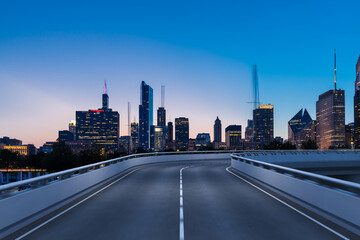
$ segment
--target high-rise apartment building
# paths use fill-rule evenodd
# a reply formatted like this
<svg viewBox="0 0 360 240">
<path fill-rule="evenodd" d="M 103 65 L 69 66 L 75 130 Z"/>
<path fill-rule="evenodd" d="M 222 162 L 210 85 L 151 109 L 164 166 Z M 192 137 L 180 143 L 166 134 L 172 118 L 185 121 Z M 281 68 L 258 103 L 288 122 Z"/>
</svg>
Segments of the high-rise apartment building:
<svg viewBox="0 0 360 240">
<path fill-rule="evenodd" d="M 320 95 L 318 100 L 316 103 L 316 118 L 317 122 L 316 133 L 317 143 L 320 149 L 329 149 L 330 147 L 335 148 L 340 148 L 345 146 L 345 94 L 344 90 L 338 90 L 330 90 Z"/>
<path fill-rule="evenodd" d="M 150 126 L 153 125 L 153 89 L 143 81 L 142 82 L 140 88 L 140 96 L 141 94 L 139 109 L 139 147 L 143 149 L 144 150 L 148 151 L 150 146 Z"/>
<path fill-rule="evenodd" d="M 176 144 L 178 149 L 182 150 L 186 150 L 188 149 L 189 139 L 189 122 L 188 118 L 182 117 L 175 119 L 175 138 Z"/>
<path fill-rule="evenodd" d="M 296 145 L 297 149 L 301 148 L 302 144 L 308 140 L 316 140 L 315 137 L 315 123 L 310 116 L 307 110 L 305 109 L 306 110 L 301 109 L 288 123 L 288 141 L 295 145 Z"/>
<path fill-rule="evenodd" d="M 248 142 L 252 142 L 254 137 L 253 132 L 253 120 L 248 119 L 247 126 L 245 129 L 245 141 Z"/>
<path fill-rule="evenodd" d="M 225 130 L 226 144 L 228 149 L 241 149 L 242 147 L 242 140 L 241 142 L 242 136 L 242 126 L 240 125 L 229 125 Z"/>
<path fill-rule="evenodd" d="M 253 110 L 253 127 L 254 141 L 261 146 L 268 144 L 272 141 L 273 141 L 274 124 L 273 113 L 273 105 L 268 104 L 270 105 L 259 105 L 259 107 Z"/>
<path fill-rule="evenodd" d="M 222 140 L 222 129 L 221 120 L 217 117 L 216 121 L 215 119 L 214 130 L 214 142 L 221 142 Z"/>
<path fill-rule="evenodd" d="M 116 111 L 112 111 L 112 109 L 108 108 L 109 98 L 107 92 L 106 84 L 105 84 L 103 97 L 102 108 L 96 110 L 80 111 L 76 111 L 76 140 L 81 140 L 90 142 L 91 144 L 99 146 L 105 149 L 105 151 L 118 151 L 119 129 L 119 113 Z"/>
</svg>

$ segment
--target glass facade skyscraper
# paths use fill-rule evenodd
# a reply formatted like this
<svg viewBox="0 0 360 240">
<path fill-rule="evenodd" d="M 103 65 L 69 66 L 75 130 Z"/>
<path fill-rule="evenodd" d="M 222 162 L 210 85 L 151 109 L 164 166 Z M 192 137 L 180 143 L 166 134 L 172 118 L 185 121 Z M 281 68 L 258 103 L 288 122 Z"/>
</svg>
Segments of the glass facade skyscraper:
<svg viewBox="0 0 360 240">
<path fill-rule="evenodd" d="M 301 109 L 288 123 L 288 141 L 296 145 L 297 149 L 301 148 L 302 143 L 308 140 L 316 140 L 315 137 L 315 124 L 311 117 L 306 109 L 305 110 Z"/>
<path fill-rule="evenodd" d="M 166 126 L 166 111 L 164 107 L 159 107 L 157 111 L 157 126 Z"/>
<path fill-rule="evenodd" d="M 139 109 L 139 147 L 143 149 L 144 150 L 148 151 L 150 146 L 150 126 L 153 125 L 153 89 L 143 81 L 142 82 L 140 88 L 140 96 L 141 94 Z"/>
<path fill-rule="evenodd" d="M 253 110 L 253 127 L 254 141 L 262 146 L 268 144 L 272 141 L 273 141 L 274 122 L 273 117 L 273 105 L 259 105 L 259 107 Z"/>
<path fill-rule="evenodd" d="M 183 150 L 187 150 L 189 145 L 189 119 L 184 117 L 180 117 L 175 119 L 175 138 L 176 144 L 178 149 Z"/>
<path fill-rule="evenodd" d="M 320 95 L 318 100 L 316 104 L 316 118 L 317 122 L 316 133 L 317 143 L 320 149 L 329 149 L 329 147 L 339 148 L 345 146 L 345 94 L 344 90 L 330 90 Z"/>
<path fill-rule="evenodd" d="M 166 150 L 165 149 L 165 140 L 167 132 L 167 127 L 165 126 L 156 126 L 152 125 L 150 128 L 150 150 L 153 151 L 157 152 Z"/>
<path fill-rule="evenodd" d="M 356 66 L 356 75 L 355 86 L 354 105 L 354 131 L 353 136 L 354 144 L 354 148 L 359 149 L 360 147 L 360 78 L 359 74 L 360 70 L 360 58 L 359 56 Z"/>
</svg>

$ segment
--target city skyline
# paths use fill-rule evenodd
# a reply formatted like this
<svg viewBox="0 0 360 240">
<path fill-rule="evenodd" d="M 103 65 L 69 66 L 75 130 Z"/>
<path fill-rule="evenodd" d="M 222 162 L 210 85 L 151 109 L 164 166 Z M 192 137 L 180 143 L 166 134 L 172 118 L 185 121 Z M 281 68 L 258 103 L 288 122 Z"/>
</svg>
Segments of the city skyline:
<svg viewBox="0 0 360 240">
<path fill-rule="evenodd" d="M 338 87 L 346 91 L 345 102 L 346 123 L 353 122 L 353 106 L 355 67 L 360 50 L 357 40 L 356 23 L 349 16 L 356 16 L 356 2 L 340 5 L 330 2 L 326 5 L 312 2 L 310 8 L 303 4 L 297 6 L 276 2 L 270 4 L 279 8 L 272 12 L 268 11 L 269 3 L 258 4 L 252 3 L 215 6 L 195 4 L 190 8 L 169 4 L 160 9 L 147 3 L 141 8 L 130 3 L 115 5 L 113 9 L 107 9 L 112 14 L 104 13 L 94 5 L 89 4 L 82 16 L 85 21 L 79 21 L 77 11 L 84 6 L 74 4 L 72 10 L 60 5 L 58 11 L 53 10 L 43 11 L 34 4 L 19 9 L 14 3 L 6 3 L 3 9 L 8 9 L 0 18 L 5 23 L 0 38 L 0 103 L 0 127 L 0 136 L 22 139 L 25 144 L 33 143 L 37 146 L 56 139 L 58 130 L 67 129 L 68 123 L 75 118 L 74 111 L 81 109 L 91 109 L 100 105 L 103 81 L 107 79 L 112 108 L 120 113 L 120 136 L 127 135 L 127 102 L 131 102 L 131 122 L 136 115 L 139 102 L 138 84 L 143 80 L 154 88 L 154 110 L 161 106 L 160 89 L 162 84 L 166 86 L 166 99 L 167 121 L 182 116 L 190 119 L 190 138 L 195 138 L 197 133 L 208 132 L 213 140 L 213 122 L 218 115 L 223 124 L 222 135 L 225 136 L 224 127 L 235 124 L 245 127 L 252 114 L 252 99 L 251 66 L 257 63 L 259 78 L 260 100 L 262 104 L 274 104 L 274 136 L 287 137 L 287 122 L 300 108 L 306 108 L 314 120 L 316 115 L 315 103 L 319 95 L 333 87 L 333 49 L 337 48 L 338 62 L 337 70 Z M 162 10 L 180 8 L 175 14 Z M 58 21 L 64 12 L 68 17 L 62 21 Z M 142 18 L 131 15 L 135 10 Z M 332 17 L 336 9 L 337 18 Z M 321 18 L 316 14 L 323 11 Z M 204 8 L 203 14 L 197 11 Z M 163 24 L 165 16 L 168 23 Z M 193 19 L 198 19 L 194 26 Z M 252 16 L 255 9 L 257 14 Z"/>
</svg>

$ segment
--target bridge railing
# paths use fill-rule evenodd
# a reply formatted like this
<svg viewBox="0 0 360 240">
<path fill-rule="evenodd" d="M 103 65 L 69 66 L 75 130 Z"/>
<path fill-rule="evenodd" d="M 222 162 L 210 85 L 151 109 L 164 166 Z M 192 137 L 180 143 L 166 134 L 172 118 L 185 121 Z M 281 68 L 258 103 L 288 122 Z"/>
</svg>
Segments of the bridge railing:
<svg viewBox="0 0 360 240">
<path fill-rule="evenodd" d="M 274 164 L 252 159 L 241 156 L 235 154 L 231 154 L 232 159 L 237 160 L 244 163 L 258 167 L 289 176 L 305 181 L 311 182 L 328 188 L 341 190 L 349 194 L 356 195 L 360 196 L 360 184 L 321 175 L 286 167 Z"/>
<path fill-rule="evenodd" d="M 258 157 L 251 154 L 243 153 L 238 154 L 231 154 L 231 168 L 256 183 L 299 205 L 324 218 L 360 236 L 360 184 L 333 178 L 295 169 L 281 166 L 267 161 L 273 160 L 264 155 L 264 158 Z M 303 156 L 304 161 L 308 160 L 316 156 L 319 152 L 314 152 Z M 323 160 L 326 160 L 328 154 L 323 154 Z M 288 155 L 289 161 L 292 155 Z M 346 157 L 346 155 L 338 155 L 342 157 Z M 251 157 L 257 157 L 257 159 L 251 159 Z"/>
<path fill-rule="evenodd" d="M 90 171 L 94 171 L 120 162 L 127 161 L 133 159 L 145 157 L 165 156 L 180 155 L 187 155 L 208 154 L 225 153 L 229 153 L 242 152 L 240 151 L 210 151 L 174 152 L 158 152 L 148 153 L 134 154 L 126 156 L 108 160 L 96 163 L 74 168 L 58 172 L 48 174 L 44 175 L 21 181 L 19 181 L 3 185 L 0 186 L 0 199 L 2 198 L 11 196 L 21 191 L 28 190 L 36 188 L 76 176 L 86 173 Z"/>
</svg>

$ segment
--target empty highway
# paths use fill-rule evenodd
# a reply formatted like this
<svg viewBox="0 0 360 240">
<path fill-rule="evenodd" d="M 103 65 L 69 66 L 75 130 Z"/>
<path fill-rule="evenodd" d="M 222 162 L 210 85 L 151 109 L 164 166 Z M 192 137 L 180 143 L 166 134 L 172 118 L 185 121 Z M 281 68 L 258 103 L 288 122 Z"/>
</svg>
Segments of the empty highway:
<svg viewBox="0 0 360 240">
<path fill-rule="evenodd" d="M 312 221 L 268 195 L 239 178 L 226 171 L 231 161 L 212 161 L 210 162 L 159 164 L 141 168 L 118 180 L 108 187 L 61 214 L 52 216 L 51 220 L 41 225 L 37 223 L 23 231 L 16 234 L 22 239 L 167 239 L 277 239 L 342 239 L 330 231 Z"/>
</svg>

